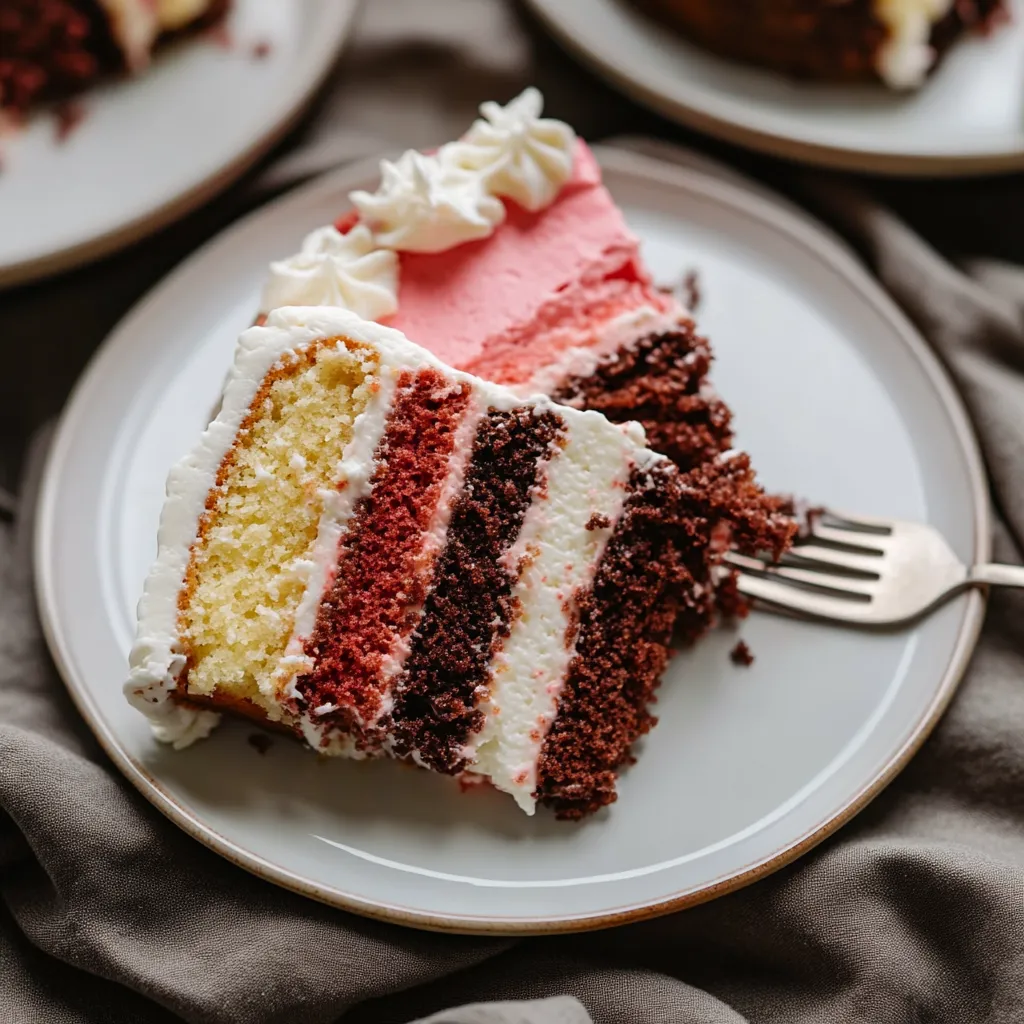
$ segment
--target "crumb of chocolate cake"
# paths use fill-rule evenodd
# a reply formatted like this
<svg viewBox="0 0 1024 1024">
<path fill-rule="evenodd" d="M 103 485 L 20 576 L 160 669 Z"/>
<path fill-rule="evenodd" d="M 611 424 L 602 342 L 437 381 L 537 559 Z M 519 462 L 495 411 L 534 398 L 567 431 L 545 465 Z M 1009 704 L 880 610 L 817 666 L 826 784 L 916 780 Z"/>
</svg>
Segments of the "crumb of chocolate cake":
<svg viewBox="0 0 1024 1024">
<path fill-rule="evenodd" d="M 251 49 L 251 54 L 254 59 L 259 60 L 263 60 L 267 58 L 272 51 L 272 45 L 269 41 L 263 40 L 255 43 Z"/>
<path fill-rule="evenodd" d="M 586 531 L 592 531 L 611 528 L 612 522 L 608 516 L 595 512 L 590 517 L 585 525 Z"/>
<path fill-rule="evenodd" d="M 453 505 L 445 546 L 434 573 L 434 586 L 429 594 L 403 670 L 394 685 L 395 701 L 389 725 L 394 737 L 394 750 L 400 757 L 415 753 L 424 764 L 441 773 L 456 774 L 466 768 L 465 741 L 482 726 L 482 713 L 477 707 L 477 688 L 486 678 L 496 645 L 509 635 L 515 578 L 502 561 L 518 535 L 544 464 L 553 452 L 552 443 L 565 430 L 563 420 L 553 412 L 537 413 L 527 406 L 506 411 L 490 411 L 478 429 L 460 498 Z"/>
<path fill-rule="evenodd" d="M 265 755 L 271 747 L 273 742 L 271 737 L 264 733 L 252 733 L 247 738 L 247 742 L 261 755 Z"/>
<path fill-rule="evenodd" d="M 748 645 L 743 640 L 739 640 L 730 652 L 730 659 L 735 665 L 743 667 L 748 667 L 752 665 L 755 659 Z"/>
<path fill-rule="evenodd" d="M 682 299 L 685 306 L 691 314 L 696 313 L 701 304 L 703 295 L 701 287 L 699 271 L 692 267 L 684 274 L 681 287 Z"/>
<path fill-rule="evenodd" d="M 55 119 L 55 136 L 59 143 L 64 143 L 80 125 L 86 116 L 86 108 L 80 101 L 68 100 L 57 105 L 54 111 Z"/>
<path fill-rule="evenodd" d="M 591 374 L 566 380 L 552 397 L 564 403 L 601 412 L 613 422 L 638 421 L 645 428 L 650 448 L 668 456 L 684 470 L 709 461 L 732 447 L 731 412 L 706 381 L 713 360 L 706 340 L 697 334 L 693 321 L 682 321 L 674 331 L 649 335 L 605 358 Z"/>
<path fill-rule="evenodd" d="M 716 609 L 721 619 L 727 622 L 741 620 L 748 616 L 751 609 L 750 602 L 740 592 L 738 586 L 738 573 L 734 570 L 730 570 L 722 575 L 716 587 L 715 599 Z"/>
<path fill-rule="evenodd" d="M 827 512 L 826 507 L 819 505 L 812 505 L 808 500 L 790 495 L 779 497 L 786 512 L 796 523 L 795 541 L 805 541 L 810 539 L 815 525 Z"/>
</svg>

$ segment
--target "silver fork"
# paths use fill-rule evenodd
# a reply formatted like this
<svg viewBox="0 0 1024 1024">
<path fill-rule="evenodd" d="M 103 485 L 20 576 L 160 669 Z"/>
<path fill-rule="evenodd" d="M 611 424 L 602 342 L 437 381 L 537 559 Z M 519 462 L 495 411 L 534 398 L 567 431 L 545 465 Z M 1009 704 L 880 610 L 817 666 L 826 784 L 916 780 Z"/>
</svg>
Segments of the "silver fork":
<svg viewBox="0 0 1024 1024">
<path fill-rule="evenodd" d="M 868 626 L 894 626 L 914 620 L 966 587 L 981 585 L 1024 587 L 1024 567 L 996 564 L 964 565 L 935 527 L 903 520 L 871 518 L 824 511 L 809 515 L 809 531 L 778 564 L 729 551 L 724 560 L 738 571 L 738 586 L 742 595 L 784 609 L 818 618 Z"/>
</svg>

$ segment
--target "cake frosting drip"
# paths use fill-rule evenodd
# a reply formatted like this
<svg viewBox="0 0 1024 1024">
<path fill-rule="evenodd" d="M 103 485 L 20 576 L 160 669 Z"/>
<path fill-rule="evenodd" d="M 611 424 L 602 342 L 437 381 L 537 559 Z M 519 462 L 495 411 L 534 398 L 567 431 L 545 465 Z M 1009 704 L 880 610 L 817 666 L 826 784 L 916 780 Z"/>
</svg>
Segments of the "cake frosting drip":
<svg viewBox="0 0 1024 1024">
<path fill-rule="evenodd" d="M 933 26 L 948 14 L 953 6 L 953 0 L 875 0 L 874 11 L 877 18 L 886 26 L 888 35 L 877 56 L 877 72 L 889 86 L 898 89 L 914 88 L 923 82 L 934 62 L 936 54 L 930 42 Z"/>
<path fill-rule="evenodd" d="M 306 237 L 299 253 L 286 260 L 271 263 L 269 278 L 262 294 L 261 312 L 267 313 L 276 308 L 290 305 L 335 306 L 347 309 L 368 320 L 377 320 L 394 314 L 398 307 L 398 258 L 394 252 L 377 247 L 369 230 L 364 225 L 358 225 L 345 235 L 332 226 L 317 229 Z"/>
<path fill-rule="evenodd" d="M 529 88 L 505 107 L 493 102 L 484 103 L 480 109 L 483 117 L 475 122 L 463 139 L 443 149 L 441 158 L 477 175 L 486 189 L 493 194 L 512 199 L 529 211 L 536 212 L 551 204 L 572 174 L 576 135 L 568 125 L 558 120 L 542 118 L 543 97 L 536 88 Z"/>
<path fill-rule="evenodd" d="M 484 189 L 482 176 L 464 170 L 444 158 L 445 148 L 436 156 L 428 156 L 413 150 L 407 151 L 397 162 L 381 161 L 381 187 L 374 193 L 355 191 L 349 196 L 380 247 L 411 252 L 436 253 L 489 235 L 504 218 L 505 210 L 501 201 Z"/>
</svg>

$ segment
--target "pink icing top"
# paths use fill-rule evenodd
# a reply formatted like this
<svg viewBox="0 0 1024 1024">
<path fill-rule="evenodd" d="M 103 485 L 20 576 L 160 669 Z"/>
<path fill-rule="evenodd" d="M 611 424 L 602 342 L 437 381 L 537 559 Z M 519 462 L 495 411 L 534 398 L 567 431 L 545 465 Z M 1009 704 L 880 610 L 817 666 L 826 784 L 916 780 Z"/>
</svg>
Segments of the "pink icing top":
<svg viewBox="0 0 1024 1024">
<path fill-rule="evenodd" d="M 507 218 L 490 237 L 435 254 L 400 253 L 399 311 L 387 321 L 448 364 L 500 382 L 517 384 L 556 359 L 565 348 L 595 345 L 597 326 L 642 305 L 665 311 L 671 301 L 655 290 L 640 260 L 637 241 L 601 181 L 600 168 L 583 140 L 578 143 L 573 176 L 550 206 L 533 214 L 512 202 L 506 202 Z M 351 213 L 337 222 L 340 230 L 347 231 L 356 221 Z"/>
</svg>

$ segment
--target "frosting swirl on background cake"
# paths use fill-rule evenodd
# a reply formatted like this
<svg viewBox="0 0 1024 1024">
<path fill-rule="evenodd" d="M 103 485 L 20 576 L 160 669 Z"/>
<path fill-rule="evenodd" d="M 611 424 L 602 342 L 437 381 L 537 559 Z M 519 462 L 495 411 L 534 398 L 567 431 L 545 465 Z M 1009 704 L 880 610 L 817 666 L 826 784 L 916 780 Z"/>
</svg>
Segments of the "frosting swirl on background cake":
<svg viewBox="0 0 1024 1024">
<path fill-rule="evenodd" d="M 949 13 L 953 6 L 953 0 L 875 0 L 874 11 L 876 17 L 888 28 L 888 37 L 878 52 L 877 59 L 878 72 L 888 85 L 897 89 L 914 88 L 923 82 L 936 59 L 936 53 L 930 42 L 933 27 Z"/>
</svg>

